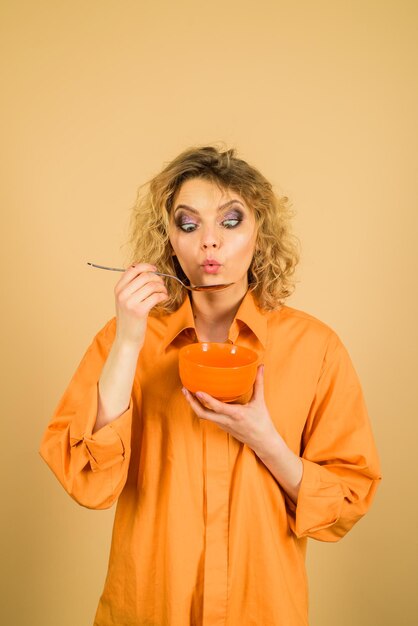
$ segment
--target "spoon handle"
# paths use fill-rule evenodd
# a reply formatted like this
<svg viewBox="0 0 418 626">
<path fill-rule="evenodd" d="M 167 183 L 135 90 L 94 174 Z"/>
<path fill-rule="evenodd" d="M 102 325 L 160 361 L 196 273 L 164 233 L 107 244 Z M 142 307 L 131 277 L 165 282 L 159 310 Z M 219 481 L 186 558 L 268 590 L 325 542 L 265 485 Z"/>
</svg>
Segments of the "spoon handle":
<svg viewBox="0 0 418 626">
<path fill-rule="evenodd" d="M 93 267 L 94 267 L 107 270 L 124 272 L 126 270 L 122 268 L 115 268 L 104 266 L 99 265 L 88 262 L 87 263 L 87 264 Z"/>
<path fill-rule="evenodd" d="M 125 269 L 121 268 L 116 268 L 104 266 L 87 262 L 87 264 L 93 267 L 113 271 L 118 271 L 122 272 L 126 271 Z M 155 271 L 151 272 L 157 275 L 175 279 L 176 280 L 185 286 L 178 277 L 171 275 Z"/>
<path fill-rule="evenodd" d="M 190 286 L 185 284 L 176 276 L 169 274 L 162 273 L 155 271 L 153 271 L 154 274 L 174 279 L 183 286 L 186 290 L 191 291 L 205 291 L 207 292 L 223 290 L 234 283 L 229 283 L 213 285 L 198 285 Z M 114 271 L 125 272 L 127 269 L 119 268 L 114 268 L 91 263 L 87 262 L 90 266 L 102 269 Z"/>
</svg>

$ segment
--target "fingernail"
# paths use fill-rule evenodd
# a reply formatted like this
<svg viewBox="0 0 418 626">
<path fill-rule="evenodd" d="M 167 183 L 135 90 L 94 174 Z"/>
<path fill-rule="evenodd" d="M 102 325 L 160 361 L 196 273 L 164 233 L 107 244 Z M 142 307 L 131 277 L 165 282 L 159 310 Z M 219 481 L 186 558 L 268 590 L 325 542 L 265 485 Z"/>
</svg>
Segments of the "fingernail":
<svg viewBox="0 0 418 626">
<path fill-rule="evenodd" d="M 203 398 L 204 396 L 204 394 L 200 392 L 196 392 L 195 395 L 199 398 Z"/>
</svg>

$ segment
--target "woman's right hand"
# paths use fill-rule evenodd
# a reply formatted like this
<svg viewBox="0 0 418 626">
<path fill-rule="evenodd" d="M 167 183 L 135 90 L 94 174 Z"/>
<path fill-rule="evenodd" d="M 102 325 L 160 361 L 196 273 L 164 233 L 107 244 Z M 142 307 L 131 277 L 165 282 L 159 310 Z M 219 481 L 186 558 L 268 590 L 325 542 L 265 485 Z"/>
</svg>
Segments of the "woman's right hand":
<svg viewBox="0 0 418 626">
<path fill-rule="evenodd" d="M 130 267 L 123 273 L 114 290 L 117 323 L 116 332 L 116 338 L 120 343 L 138 346 L 140 350 L 144 342 L 148 316 L 151 309 L 168 298 L 168 293 L 163 278 L 152 273 L 158 268 L 152 265 L 144 263 L 139 263 Z"/>
</svg>

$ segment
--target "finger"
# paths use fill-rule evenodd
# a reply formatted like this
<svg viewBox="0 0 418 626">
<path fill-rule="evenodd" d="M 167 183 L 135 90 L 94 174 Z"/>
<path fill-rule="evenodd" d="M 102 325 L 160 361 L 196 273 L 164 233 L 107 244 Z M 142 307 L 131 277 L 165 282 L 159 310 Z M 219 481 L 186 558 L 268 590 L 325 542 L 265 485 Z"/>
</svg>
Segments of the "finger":
<svg viewBox="0 0 418 626">
<path fill-rule="evenodd" d="M 154 293 L 150 296 L 144 300 L 142 304 L 150 311 L 152 308 L 158 304 L 163 302 L 168 299 L 168 298 L 167 294 L 158 292 L 160 293 Z"/>
<path fill-rule="evenodd" d="M 121 287 L 119 285 L 115 288 L 120 290 L 134 291 L 139 288 L 146 283 L 152 281 L 160 283 L 161 285 L 165 285 L 165 284 L 162 278 L 151 271 L 145 271 L 139 273 L 132 276 L 130 281 Z"/>
<path fill-rule="evenodd" d="M 131 302 L 135 303 L 139 303 L 150 295 L 154 293 L 163 293 L 166 295 L 168 295 L 165 285 L 160 283 L 156 281 L 151 281 L 144 284 L 135 291 L 130 293 L 126 290 L 123 294 L 120 295 L 120 299 L 121 299 L 128 304 Z"/>
<path fill-rule="evenodd" d="M 256 379 L 255 381 L 253 393 L 251 400 L 256 402 L 259 401 L 264 401 L 264 364 L 260 364 L 257 369 Z"/>
<path fill-rule="evenodd" d="M 150 284 L 158 285 L 166 291 L 166 286 L 164 282 L 161 277 L 157 276 L 153 273 L 149 272 L 144 272 L 139 275 L 134 277 L 130 282 L 122 286 L 118 283 L 115 288 L 115 296 L 122 296 L 126 298 L 142 289 L 145 285 Z"/>
<path fill-rule="evenodd" d="M 122 275 L 120 279 L 116 284 L 115 291 L 119 291 L 123 289 L 127 285 L 137 276 L 143 273 L 148 272 L 153 272 L 157 270 L 156 266 L 151 264 L 143 263 L 137 263 L 127 268 Z"/>
<path fill-rule="evenodd" d="M 130 285 L 121 293 L 120 293 L 118 297 L 120 301 L 127 302 L 133 298 L 136 298 L 138 302 L 145 298 L 155 291 L 159 291 L 168 295 L 166 286 L 158 280 L 154 280 L 150 278 L 144 278 L 150 275 L 145 273 L 141 278 L 143 280 L 138 280 L 137 288 L 135 290 L 134 285 L 130 286 Z"/>
<path fill-rule="evenodd" d="M 233 416 L 235 415 L 236 410 L 233 405 L 218 400 L 205 392 L 197 391 L 195 395 L 202 404 L 207 407 L 214 412 L 226 415 Z"/>
<path fill-rule="evenodd" d="M 186 399 L 189 403 L 193 411 L 199 418 L 215 422 L 221 425 L 225 425 L 227 422 L 226 416 L 204 407 L 198 399 L 190 392 L 186 389 L 182 387 L 182 391 Z"/>
</svg>

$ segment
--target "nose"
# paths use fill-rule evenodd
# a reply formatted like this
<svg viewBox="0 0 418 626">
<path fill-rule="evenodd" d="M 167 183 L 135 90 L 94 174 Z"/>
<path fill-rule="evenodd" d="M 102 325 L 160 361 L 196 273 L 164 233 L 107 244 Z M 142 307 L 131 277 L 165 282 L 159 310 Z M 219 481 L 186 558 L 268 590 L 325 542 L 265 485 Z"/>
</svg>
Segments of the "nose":
<svg viewBox="0 0 418 626">
<path fill-rule="evenodd" d="M 211 228 L 207 228 L 202 234 L 201 244 L 203 249 L 205 250 L 214 248 L 218 248 L 220 244 L 220 239 L 217 233 Z"/>
</svg>

